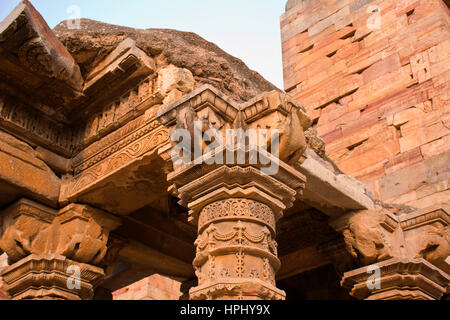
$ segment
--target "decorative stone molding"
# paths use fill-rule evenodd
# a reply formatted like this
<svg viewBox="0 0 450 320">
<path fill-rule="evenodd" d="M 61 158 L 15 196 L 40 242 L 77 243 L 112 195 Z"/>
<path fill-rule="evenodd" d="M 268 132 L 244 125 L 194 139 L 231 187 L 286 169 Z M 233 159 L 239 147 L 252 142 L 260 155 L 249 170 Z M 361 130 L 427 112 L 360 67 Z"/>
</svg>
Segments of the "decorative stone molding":
<svg viewBox="0 0 450 320">
<path fill-rule="evenodd" d="M 72 137 L 74 130 L 63 123 L 57 121 L 47 116 L 41 114 L 31 106 L 21 102 L 17 99 L 3 95 L 0 98 L 0 123 L 11 132 L 25 134 L 27 138 L 34 142 L 45 146 L 49 149 L 59 153 L 60 154 L 69 157 L 72 150 Z M 54 118 L 54 114 L 50 115 Z"/>
<path fill-rule="evenodd" d="M 84 152 L 74 158 L 74 162 L 76 175 L 73 177 L 67 175 L 64 179 L 61 187 L 60 200 L 64 202 L 71 199 L 84 190 L 122 168 L 127 166 L 134 161 L 141 159 L 143 156 L 154 153 L 162 146 L 169 142 L 168 130 L 155 121 L 150 121 L 146 122 L 141 119 L 135 121 L 140 124 L 136 129 L 134 123 L 122 128 L 101 140 L 87 149 L 86 153 Z"/>
<path fill-rule="evenodd" d="M 6 268 L 2 271 L 1 275 L 6 283 L 6 289 L 10 295 L 14 300 L 75 300 L 88 299 L 92 297 L 94 293 L 94 288 L 100 284 L 104 277 L 104 273 L 102 269 L 97 267 L 72 261 L 63 256 L 55 254 L 43 254 L 39 255 L 33 254 Z"/>
<path fill-rule="evenodd" d="M 354 297 L 359 299 L 376 300 L 439 300 L 446 293 L 446 289 L 450 284 L 450 276 L 424 259 L 407 259 L 393 258 L 382 262 L 345 273 L 341 283 L 345 287 L 351 290 L 350 294 Z M 374 277 L 375 273 L 379 271 L 379 277 Z"/>
<path fill-rule="evenodd" d="M 81 97 L 83 79 L 79 67 L 73 58 L 29 1 L 24 0 L 0 23 L 0 37 L 2 44 L 2 56 L 8 55 L 10 60 L 9 65 L 14 66 L 2 70 L 11 82 L 31 94 L 42 102 L 49 103 L 56 113 L 64 114 L 71 109 L 73 100 Z"/>
<path fill-rule="evenodd" d="M 90 95 L 96 91 L 108 86 L 108 90 L 112 90 L 111 86 L 120 86 L 125 84 L 120 81 L 125 73 L 128 81 L 131 78 L 137 78 L 143 75 L 146 76 L 155 71 L 156 67 L 154 60 L 147 55 L 147 54 L 137 47 L 135 41 L 130 38 L 126 38 L 100 63 L 88 75 L 84 84 L 84 92 L 89 95 Z"/>
</svg>

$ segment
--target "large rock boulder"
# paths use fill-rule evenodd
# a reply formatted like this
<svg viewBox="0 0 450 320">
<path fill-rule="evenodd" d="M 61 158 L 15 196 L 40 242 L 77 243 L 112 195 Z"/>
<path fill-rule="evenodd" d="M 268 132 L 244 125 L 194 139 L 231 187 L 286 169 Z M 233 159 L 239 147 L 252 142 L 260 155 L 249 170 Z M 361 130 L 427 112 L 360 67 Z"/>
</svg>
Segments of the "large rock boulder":
<svg viewBox="0 0 450 320">
<path fill-rule="evenodd" d="M 137 29 L 113 25 L 86 19 L 81 19 L 80 29 L 69 29 L 67 22 L 62 22 L 53 30 L 60 40 L 64 44 L 80 66 L 84 77 L 122 41 L 129 37 L 136 41 L 136 45 L 156 60 L 158 70 L 172 64 L 178 67 L 190 70 L 195 77 L 197 88 L 206 83 L 216 87 L 238 102 L 246 101 L 265 91 L 278 89 L 256 72 L 251 70 L 240 60 L 228 54 L 212 43 L 193 33 L 166 29 Z"/>
</svg>

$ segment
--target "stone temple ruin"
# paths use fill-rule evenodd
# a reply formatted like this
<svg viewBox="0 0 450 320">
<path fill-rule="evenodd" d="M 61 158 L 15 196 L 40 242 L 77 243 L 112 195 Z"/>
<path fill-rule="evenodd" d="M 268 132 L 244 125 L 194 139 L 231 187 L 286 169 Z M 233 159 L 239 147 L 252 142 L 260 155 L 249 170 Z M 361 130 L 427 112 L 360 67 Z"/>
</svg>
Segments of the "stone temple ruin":
<svg viewBox="0 0 450 320">
<path fill-rule="evenodd" d="M 289 0 L 281 20 L 285 94 L 241 62 L 195 34 L 163 29 L 138 30 L 82 19 L 80 29 L 69 29 L 64 22 L 52 30 L 28 1 L 22 1 L 0 25 L 0 232 L 1 274 L 0 297 L 7 299 L 259 299 L 446 299 L 450 291 L 449 139 L 450 13 L 444 1 L 414 0 Z M 175 166 L 170 157 L 175 146 L 171 136 L 175 129 L 192 130 L 195 119 L 202 121 L 204 131 L 213 128 L 223 137 L 227 129 L 280 129 L 279 170 L 273 175 L 262 174 L 260 164 L 213 164 L 193 162 Z M 374 15 L 380 15 L 380 30 L 365 23 Z M 259 156 L 273 159 L 273 155 L 259 152 Z M 73 278 L 80 286 L 68 285 Z"/>
</svg>

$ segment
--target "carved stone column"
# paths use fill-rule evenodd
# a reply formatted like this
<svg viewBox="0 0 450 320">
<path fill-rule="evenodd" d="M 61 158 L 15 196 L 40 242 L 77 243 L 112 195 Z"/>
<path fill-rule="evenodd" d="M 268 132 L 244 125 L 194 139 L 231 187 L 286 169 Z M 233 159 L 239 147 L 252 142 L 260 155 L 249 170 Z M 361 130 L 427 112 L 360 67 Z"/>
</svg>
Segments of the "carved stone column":
<svg viewBox="0 0 450 320">
<path fill-rule="evenodd" d="M 276 288 L 275 275 L 280 266 L 280 261 L 277 256 L 276 231 L 276 222 L 282 215 L 282 211 L 291 206 L 297 195 L 301 194 L 305 179 L 302 175 L 284 163 L 280 163 L 280 170 L 273 176 L 265 175 L 257 167 L 226 166 L 216 167 L 203 164 L 193 164 L 169 174 L 169 180 L 173 185 L 173 190 L 181 199 L 181 203 L 188 207 L 191 221 L 198 225 L 198 237 L 195 243 L 197 250 L 196 258 L 193 263 L 198 279 L 198 286 L 190 290 L 190 298 L 195 300 L 202 299 L 285 299 L 285 292 Z"/>
<path fill-rule="evenodd" d="M 448 256 L 450 255 L 450 217 L 447 205 L 435 205 L 435 206 L 419 210 L 414 210 L 395 215 L 385 209 L 352 213 L 339 218 L 332 222 L 332 226 L 343 233 L 347 249 L 353 256 L 357 264 L 364 267 L 344 273 L 341 284 L 350 290 L 350 294 L 359 299 L 379 300 L 392 299 L 414 299 L 437 300 L 447 293 L 450 286 L 450 268 Z"/>
<path fill-rule="evenodd" d="M 198 237 L 196 241 L 196 257 L 193 263 L 198 279 L 198 286 L 190 290 L 190 299 L 285 299 L 285 293 L 275 287 L 275 275 L 281 264 L 277 256 L 276 224 L 285 209 L 291 207 L 296 197 L 301 195 L 306 178 L 292 167 L 302 156 L 306 148 L 304 132 L 313 124 L 306 114 L 306 110 L 286 95 L 274 91 L 263 94 L 239 106 L 225 97 L 213 87 L 206 86 L 196 90 L 158 113 L 156 119 L 168 129 L 173 141 L 159 150 L 159 154 L 174 165 L 174 171 L 167 175 L 173 195 L 180 198 L 180 204 L 189 208 L 190 221 L 198 226 Z"/>
<path fill-rule="evenodd" d="M 0 241 L 0 249 L 8 254 L 8 259 L 10 266 L 4 269 L 1 274 L 6 283 L 6 289 L 13 299 L 87 299 L 92 297 L 95 287 L 103 281 L 104 271 L 99 266 L 106 254 L 109 232 L 120 225 L 119 219 L 105 212 L 84 205 L 72 204 L 58 211 L 46 207 L 26 199 L 22 199 L 0 214 L 3 219 Z"/>
</svg>

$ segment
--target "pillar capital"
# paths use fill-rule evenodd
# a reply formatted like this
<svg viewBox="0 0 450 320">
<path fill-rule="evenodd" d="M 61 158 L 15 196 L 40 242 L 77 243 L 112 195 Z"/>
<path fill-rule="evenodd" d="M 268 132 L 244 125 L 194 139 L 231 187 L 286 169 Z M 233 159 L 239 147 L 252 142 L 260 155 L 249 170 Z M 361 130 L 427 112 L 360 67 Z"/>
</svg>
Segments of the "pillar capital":
<svg viewBox="0 0 450 320">
<path fill-rule="evenodd" d="M 445 294 L 450 283 L 450 276 L 426 260 L 421 258 L 417 259 L 409 258 L 393 258 L 368 266 L 364 267 L 345 273 L 341 282 L 342 285 L 350 290 L 350 294 L 357 299 L 376 300 L 439 300 Z"/>
<path fill-rule="evenodd" d="M 108 250 L 107 246 L 109 233 L 120 225 L 120 219 L 110 214 L 86 205 L 71 204 L 59 210 L 51 209 L 26 199 L 22 199 L 0 213 L 3 220 L 0 236 L 0 249 L 7 253 L 10 266 L 3 270 L 2 275 L 6 281 L 9 294 L 15 299 L 85 299 L 90 297 L 96 285 L 103 280 L 104 274 L 101 264 Z M 68 287 L 67 281 L 72 275 L 82 286 Z"/>
<path fill-rule="evenodd" d="M 198 237 L 195 243 L 197 252 L 193 265 L 200 284 L 190 290 L 190 299 L 271 299 L 280 300 L 285 298 L 285 292 L 276 288 L 275 275 L 280 267 L 280 261 L 277 256 L 276 223 L 285 209 L 291 207 L 297 196 L 301 194 L 306 180 L 304 176 L 288 165 L 276 159 L 279 163 L 279 170 L 273 175 L 264 174 L 258 165 L 228 165 L 216 166 L 203 163 L 190 163 L 169 174 L 167 179 L 172 185 L 172 191 L 181 199 L 180 203 L 189 208 L 190 221 L 198 226 Z"/>
<path fill-rule="evenodd" d="M 440 204 L 427 208 L 418 210 L 410 208 L 406 211 L 394 213 L 384 208 L 349 213 L 331 222 L 332 226 L 343 234 L 347 249 L 361 268 L 344 274 L 342 284 L 351 289 L 351 295 L 364 299 L 439 299 L 450 287 L 450 267 L 449 263 L 450 249 L 450 210 L 446 204 Z M 381 289 L 369 290 L 365 282 L 371 276 L 377 275 L 366 272 L 368 268 L 380 268 Z"/>
<path fill-rule="evenodd" d="M 54 254 L 31 254 L 18 262 L 6 268 L 2 271 L 1 275 L 6 283 L 6 289 L 10 295 L 14 300 L 31 300 L 35 299 L 44 300 L 48 299 L 55 300 L 74 300 L 87 299 L 93 296 L 95 287 L 100 284 L 105 274 L 101 268 L 86 264 L 76 262 L 60 255 Z"/>
</svg>

